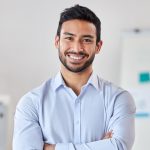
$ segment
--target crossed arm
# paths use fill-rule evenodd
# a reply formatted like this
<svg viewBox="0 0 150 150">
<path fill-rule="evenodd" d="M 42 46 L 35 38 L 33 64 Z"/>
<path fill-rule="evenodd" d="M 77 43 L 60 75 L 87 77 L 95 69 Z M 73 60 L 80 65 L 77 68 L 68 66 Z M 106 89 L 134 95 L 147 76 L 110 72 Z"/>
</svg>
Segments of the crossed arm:
<svg viewBox="0 0 150 150">
<path fill-rule="evenodd" d="M 44 144 L 44 146 L 43 150 L 55 150 L 55 146 L 57 145 L 54 144 Z M 102 140 L 105 139 L 107 139 L 112 138 L 113 132 L 114 131 L 109 131 L 111 132 L 106 133 Z"/>
<path fill-rule="evenodd" d="M 13 150 L 20 150 L 20 149 L 24 150 L 28 149 L 29 150 L 43 150 L 44 147 L 44 150 L 109 150 L 131 150 L 133 144 L 134 138 L 134 117 L 129 115 L 128 117 L 119 119 L 115 124 L 114 121 L 109 129 L 113 129 L 113 135 L 109 134 L 111 133 L 106 134 L 104 138 L 100 140 L 87 143 L 76 144 L 70 143 L 56 143 L 56 145 L 53 145 L 45 144 L 43 140 L 41 128 L 40 128 L 39 124 L 33 121 L 21 118 L 16 120 L 15 123 L 16 123 L 14 133 L 13 146 Z"/>
<path fill-rule="evenodd" d="M 116 105 L 115 105 L 113 114 L 109 120 L 108 124 L 107 131 L 111 131 L 112 128 L 113 132 L 113 136 L 112 134 L 108 132 L 104 137 L 104 138 L 100 140 L 87 143 L 76 144 L 70 143 L 56 143 L 56 145 L 53 145 L 45 144 L 43 140 L 42 131 L 40 126 L 38 122 L 38 117 L 35 112 L 36 112 L 33 106 L 32 101 L 22 101 L 20 105 L 18 107 L 16 111 L 15 120 L 14 134 L 13 143 L 13 150 L 27 150 L 25 149 L 32 150 L 44 150 L 57 150 L 90 150 L 123 150 L 131 150 L 134 140 L 134 118 L 135 108 L 132 99 L 129 95 L 125 93 L 123 98 L 122 96 L 121 96 L 117 98 L 117 100 Z"/>
</svg>

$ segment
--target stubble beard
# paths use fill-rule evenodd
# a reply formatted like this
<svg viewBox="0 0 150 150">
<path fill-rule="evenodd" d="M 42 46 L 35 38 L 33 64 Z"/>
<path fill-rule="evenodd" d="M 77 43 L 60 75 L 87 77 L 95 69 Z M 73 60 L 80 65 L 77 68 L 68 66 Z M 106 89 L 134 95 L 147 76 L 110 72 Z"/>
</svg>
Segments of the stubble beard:
<svg viewBox="0 0 150 150">
<path fill-rule="evenodd" d="M 70 67 L 68 63 L 67 65 L 67 60 L 66 59 L 60 51 L 60 49 L 58 49 L 59 57 L 60 60 L 63 65 L 64 65 L 66 69 L 72 72 L 77 73 L 82 72 L 92 65 L 93 62 L 95 57 L 95 56 L 94 52 L 89 59 L 81 66 L 77 67 L 77 66 L 72 67 L 71 65 Z"/>
</svg>

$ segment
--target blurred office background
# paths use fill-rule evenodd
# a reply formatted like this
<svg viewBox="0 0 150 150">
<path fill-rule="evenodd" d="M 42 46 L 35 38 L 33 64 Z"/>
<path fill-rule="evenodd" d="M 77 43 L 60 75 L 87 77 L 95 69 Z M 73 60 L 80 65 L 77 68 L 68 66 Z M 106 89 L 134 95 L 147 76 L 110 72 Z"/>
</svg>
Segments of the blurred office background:
<svg viewBox="0 0 150 150">
<path fill-rule="evenodd" d="M 150 76 L 150 63 L 149 59 L 150 55 L 150 8 L 150 0 L 128 0 L 124 1 L 120 0 L 85 0 L 87 1 L 81 0 L 72 1 L 74 0 L 53 1 L 47 0 L 43 1 L 35 0 L 0 0 L 0 150 L 11 150 L 13 127 L 13 119 L 16 105 L 22 95 L 34 88 L 38 86 L 44 81 L 53 76 L 59 71 L 59 60 L 57 54 L 57 50 L 54 45 L 54 40 L 58 24 L 59 15 L 62 10 L 75 4 L 80 4 L 88 7 L 94 11 L 99 17 L 102 23 L 102 34 L 103 46 L 100 54 L 95 57 L 94 67 L 95 71 L 103 78 L 121 86 L 131 91 L 136 99 L 142 87 L 144 94 L 140 94 L 141 99 L 137 102 L 139 106 L 142 105 L 141 112 L 140 110 L 136 117 L 136 141 L 134 146 L 134 150 L 142 150 L 144 144 L 144 150 L 148 150 L 150 146 L 148 141 L 150 129 L 149 109 L 144 107 L 149 105 L 150 96 L 143 99 L 142 95 L 149 95 L 146 93 L 150 93 L 150 84 L 149 80 Z M 142 53 L 141 49 L 145 50 Z"/>
</svg>

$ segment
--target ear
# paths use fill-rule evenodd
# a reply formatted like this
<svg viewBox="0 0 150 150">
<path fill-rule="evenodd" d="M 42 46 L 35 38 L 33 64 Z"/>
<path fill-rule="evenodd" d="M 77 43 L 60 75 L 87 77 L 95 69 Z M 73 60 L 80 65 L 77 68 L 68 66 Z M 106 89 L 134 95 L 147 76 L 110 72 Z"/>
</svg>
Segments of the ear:
<svg viewBox="0 0 150 150">
<path fill-rule="evenodd" d="M 60 38 L 57 34 L 55 37 L 55 46 L 58 50 L 59 46 L 59 42 Z"/>
<path fill-rule="evenodd" d="M 98 54 L 100 52 L 103 42 L 101 40 L 97 43 L 96 48 L 96 54 Z"/>
</svg>

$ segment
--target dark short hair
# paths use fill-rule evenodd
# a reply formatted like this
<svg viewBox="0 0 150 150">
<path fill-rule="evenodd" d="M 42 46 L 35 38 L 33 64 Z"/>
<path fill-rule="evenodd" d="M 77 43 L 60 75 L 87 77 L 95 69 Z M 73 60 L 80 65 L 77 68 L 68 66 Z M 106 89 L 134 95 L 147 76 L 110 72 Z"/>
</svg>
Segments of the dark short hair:
<svg viewBox="0 0 150 150">
<path fill-rule="evenodd" d="M 72 6 L 74 7 L 67 8 L 60 14 L 60 18 L 58 27 L 57 31 L 57 35 L 60 36 L 61 28 L 63 23 L 70 20 L 77 19 L 84 20 L 94 24 L 96 28 L 96 34 L 97 38 L 96 42 L 99 42 L 101 39 L 101 22 L 100 20 L 93 11 L 92 12 L 89 8 L 81 6 L 77 4 L 78 5 Z"/>
</svg>

